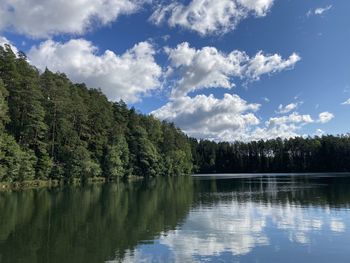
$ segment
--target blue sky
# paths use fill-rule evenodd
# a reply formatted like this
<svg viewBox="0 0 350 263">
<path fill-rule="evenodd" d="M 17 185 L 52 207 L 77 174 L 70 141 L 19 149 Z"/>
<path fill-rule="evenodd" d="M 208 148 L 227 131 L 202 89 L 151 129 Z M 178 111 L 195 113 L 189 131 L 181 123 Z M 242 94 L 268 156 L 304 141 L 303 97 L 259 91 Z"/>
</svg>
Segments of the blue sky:
<svg viewBox="0 0 350 263">
<path fill-rule="evenodd" d="M 191 136 L 216 140 L 241 140 L 266 139 L 279 136 L 288 137 L 299 135 L 332 134 L 347 133 L 350 107 L 346 102 L 350 97 L 350 15 L 350 2 L 342 1 L 228 0 L 217 1 L 201 0 L 171 1 L 152 0 L 60 1 L 46 1 L 32 0 L 15 2 L 8 0 L 0 0 L 0 43 L 9 42 L 16 48 L 27 52 L 30 63 L 41 69 L 47 67 L 54 71 L 64 72 L 74 81 L 87 83 L 89 87 L 100 87 L 112 101 L 122 99 L 145 114 L 151 113 L 159 118 L 174 122 Z"/>
</svg>

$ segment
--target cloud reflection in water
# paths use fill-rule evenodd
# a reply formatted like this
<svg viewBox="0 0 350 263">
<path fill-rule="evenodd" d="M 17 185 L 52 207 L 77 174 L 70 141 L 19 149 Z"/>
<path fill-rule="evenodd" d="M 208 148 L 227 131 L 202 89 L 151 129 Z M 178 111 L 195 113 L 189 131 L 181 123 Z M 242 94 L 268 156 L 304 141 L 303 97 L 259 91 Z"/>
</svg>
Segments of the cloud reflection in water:
<svg viewBox="0 0 350 263">
<path fill-rule="evenodd" d="M 151 245 L 147 244 L 139 245 L 135 251 L 128 251 L 125 262 L 161 262 L 157 257 L 164 252 L 168 262 L 201 262 L 205 260 L 222 259 L 223 255 L 229 255 L 230 262 L 240 261 L 243 256 L 253 255 L 256 249 L 262 248 L 270 253 L 287 248 L 302 249 L 308 254 L 312 247 L 314 251 L 322 250 L 321 243 L 329 241 L 334 237 L 346 234 L 347 228 L 346 222 L 350 222 L 350 215 L 346 209 L 338 209 L 325 204 L 317 203 L 316 198 L 311 191 L 312 185 L 295 185 L 291 182 L 280 184 L 274 180 L 265 182 L 263 189 L 246 189 L 242 191 L 223 192 L 219 190 L 211 193 L 204 192 L 196 206 L 192 208 L 183 224 L 176 229 L 165 232 Z M 156 245 L 163 248 L 156 250 L 153 255 L 149 253 L 149 247 Z M 283 191 L 289 192 L 288 198 L 280 198 Z M 309 193 L 307 197 L 302 194 Z"/>
</svg>

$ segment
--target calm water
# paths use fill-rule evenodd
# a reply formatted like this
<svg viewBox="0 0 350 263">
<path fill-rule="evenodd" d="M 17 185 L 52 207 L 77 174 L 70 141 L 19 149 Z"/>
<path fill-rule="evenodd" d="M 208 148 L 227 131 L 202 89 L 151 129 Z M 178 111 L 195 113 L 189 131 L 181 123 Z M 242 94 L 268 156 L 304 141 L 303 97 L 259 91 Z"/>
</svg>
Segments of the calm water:
<svg viewBox="0 0 350 263">
<path fill-rule="evenodd" d="M 27 263 L 41 262 L 85 262 L 218 262 L 343 262 L 350 263 L 350 175 L 259 175 L 229 176 L 225 175 L 176 178 L 162 178 L 141 182 L 31 190 L 16 192 L 0 192 L 0 263 L 29 262 Z"/>
</svg>

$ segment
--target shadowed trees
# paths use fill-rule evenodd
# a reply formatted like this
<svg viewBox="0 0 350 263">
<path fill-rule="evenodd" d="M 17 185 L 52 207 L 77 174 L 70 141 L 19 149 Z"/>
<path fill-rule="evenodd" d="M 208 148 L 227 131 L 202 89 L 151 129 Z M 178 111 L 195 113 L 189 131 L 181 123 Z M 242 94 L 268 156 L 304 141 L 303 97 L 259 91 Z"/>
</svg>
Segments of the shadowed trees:
<svg viewBox="0 0 350 263">
<path fill-rule="evenodd" d="M 204 140 L 200 141 L 192 140 L 191 143 L 194 162 L 197 172 L 206 173 L 228 173 L 283 172 L 346 172 L 350 171 L 350 135 L 335 136 L 329 135 L 328 136 L 303 138 L 299 137 L 281 140 L 280 138 L 264 141 L 254 141 L 245 143 L 241 142 L 227 143 L 223 142 L 217 143 Z"/>
</svg>

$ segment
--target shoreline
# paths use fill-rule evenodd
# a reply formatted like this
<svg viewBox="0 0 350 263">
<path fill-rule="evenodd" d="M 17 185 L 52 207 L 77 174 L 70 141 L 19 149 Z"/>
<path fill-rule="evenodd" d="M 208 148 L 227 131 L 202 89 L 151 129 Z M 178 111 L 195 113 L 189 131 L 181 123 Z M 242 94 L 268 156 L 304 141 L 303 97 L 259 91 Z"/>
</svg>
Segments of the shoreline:
<svg viewBox="0 0 350 263">
<path fill-rule="evenodd" d="M 21 182 L 0 182 L 0 191 L 25 190 L 30 189 L 49 188 L 60 187 L 68 185 L 74 186 L 83 184 L 84 183 L 90 184 L 101 183 L 105 183 L 123 181 L 132 182 L 139 181 L 144 179 L 144 177 L 138 176 L 129 176 L 124 178 L 111 179 L 107 179 L 104 177 L 97 177 L 89 178 L 85 181 L 79 178 L 74 178 L 68 181 L 63 179 L 59 180 L 58 179 L 46 180 L 28 180 Z"/>
<path fill-rule="evenodd" d="M 53 179 L 54 180 L 29 180 L 21 182 L 0 182 L 0 191 L 1 191 L 24 190 L 29 189 L 50 188 L 59 187 L 67 185 L 76 185 L 84 183 L 81 179 L 75 178 L 73 180 L 69 181 Z M 98 177 L 95 178 L 90 178 L 85 182 L 90 183 L 104 183 L 109 181 L 106 178 Z"/>
</svg>

